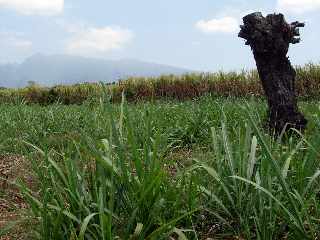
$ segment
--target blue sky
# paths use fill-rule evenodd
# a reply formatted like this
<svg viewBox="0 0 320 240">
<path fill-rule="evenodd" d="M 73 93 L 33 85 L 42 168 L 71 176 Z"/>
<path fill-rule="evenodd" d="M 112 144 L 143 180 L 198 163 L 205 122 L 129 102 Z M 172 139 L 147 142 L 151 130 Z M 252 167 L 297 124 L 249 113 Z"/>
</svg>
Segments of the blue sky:
<svg viewBox="0 0 320 240">
<path fill-rule="evenodd" d="M 249 12 L 260 11 L 264 13 L 284 12 L 288 21 L 305 21 L 307 25 L 302 31 L 302 42 L 291 47 L 289 55 L 294 64 L 303 64 L 311 61 L 316 63 L 320 62 L 320 49 L 318 45 L 320 34 L 318 23 L 320 23 L 320 0 L 266 0 L 262 1 L 244 0 L 226 0 L 222 1 L 212 0 L 134 0 L 5 0 L 0 0 L 0 63 L 20 61 L 35 53 L 52 54 L 65 54 L 112 59 L 135 59 L 183 67 L 193 70 L 211 71 L 226 70 L 235 70 L 254 67 L 254 61 L 249 47 L 245 46 L 243 41 L 237 37 L 238 29 L 242 16 Z"/>
</svg>

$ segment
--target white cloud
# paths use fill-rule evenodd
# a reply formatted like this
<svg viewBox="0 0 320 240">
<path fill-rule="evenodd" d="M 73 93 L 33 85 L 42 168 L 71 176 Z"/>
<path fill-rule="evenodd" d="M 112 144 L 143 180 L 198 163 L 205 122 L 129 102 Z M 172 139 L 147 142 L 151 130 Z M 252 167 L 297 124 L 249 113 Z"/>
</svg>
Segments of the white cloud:
<svg viewBox="0 0 320 240">
<path fill-rule="evenodd" d="M 214 19 L 208 20 L 201 20 L 196 23 L 196 28 L 197 28 L 203 32 L 206 33 L 233 33 L 237 32 L 239 28 L 239 24 L 237 19 L 233 17 L 223 17 L 221 18 Z"/>
<path fill-rule="evenodd" d="M 301 14 L 307 12 L 315 11 L 320 9 L 320 0 L 278 0 L 277 5 L 277 10 L 281 12 L 289 12 L 297 14 Z"/>
<path fill-rule="evenodd" d="M 23 49 L 28 49 L 32 48 L 33 44 L 31 41 L 27 40 L 19 39 L 14 39 L 16 40 L 12 42 L 11 45 L 18 48 Z"/>
<path fill-rule="evenodd" d="M 5 7 L 26 15 L 34 15 L 32 14 L 41 15 L 54 15 L 58 14 L 62 12 L 64 7 L 64 0 L 0 0 L 0 7 Z"/>
<path fill-rule="evenodd" d="M 73 36 L 67 41 L 66 51 L 70 54 L 89 56 L 103 55 L 113 50 L 121 49 L 131 41 L 133 37 L 133 33 L 127 29 L 123 29 L 119 27 L 105 27 L 103 28 L 88 28 L 76 31 L 77 28 L 72 29 Z"/>
<path fill-rule="evenodd" d="M 0 44 L 2 48 L 13 49 L 17 50 L 15 51 L 24 50 L 29 50 L 32 48 L 33 44 L 32 42 L 28 40 L 23 37 L 23 34 L 19 33 L 11 32 L 0 32 Z"/>
<path fill-rule="evenodd" d="M 27 39 L 23 33 L 8 31 L 0 31 L 0 46 L 1 50 L 0 55 L 0 63 L 3 63 L 20 61 L 26 57 L 31 55 L 33 51 L 33 43 L 29 40 Z"/>
</svg>

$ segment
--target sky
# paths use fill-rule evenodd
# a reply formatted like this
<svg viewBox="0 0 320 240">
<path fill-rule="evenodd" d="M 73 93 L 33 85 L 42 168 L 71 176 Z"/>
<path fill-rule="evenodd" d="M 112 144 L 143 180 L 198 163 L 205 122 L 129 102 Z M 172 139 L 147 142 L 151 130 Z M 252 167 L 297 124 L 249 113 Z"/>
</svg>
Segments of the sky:
<svg viewBox="0 0 320 240">
<path fill-rule="evenodd" d="M 0 63 L 20 62 L 33 54 L 40 53 L 49 55 L 54 54 L 64 54 L 111 59 L 134 59 L 186 68 L 191 70 L 206 71 L 225 71 L 255 68 L 254 60 L 250 48 L 244 45 L 244 40 L 237 37 L 243 16 L 252 12 L 259 11 L 264 14 L 278 12 L 283 12 L 289 22 L 297 20 L 306 22 L 306 26 L 301 32 L 302 43 L 291 46 L 289 54 L 291 60 L 294 65 L 311 62 L 320 63 L 320 48 L 318 44 L 320 37 L 319 25 L 320 21 L 320 0 L 182 0 L 54 0 L 0 0 Z"/>
</svg>

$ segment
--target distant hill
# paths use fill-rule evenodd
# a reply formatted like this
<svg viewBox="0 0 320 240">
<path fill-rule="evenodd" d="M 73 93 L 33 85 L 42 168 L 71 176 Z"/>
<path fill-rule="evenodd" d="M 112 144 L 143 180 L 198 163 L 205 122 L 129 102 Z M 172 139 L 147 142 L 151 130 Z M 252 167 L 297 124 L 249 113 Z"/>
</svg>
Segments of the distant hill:
<svg viewBox="0 0 320 240">
<path fill-rule="evenodd" d="M 158 76 L 164 74 L 182 74 L 190 71 L 180 68 L 159 64 L 145 62 L 134 60 L 110 60 L 80 57 L 65 55 L 48 55 L 36 54 L 31 57 L 26 59 L 22 64 L 10 64 L 0 65 L 0 87 L 23 87 L 27 85 L 30 80 L 44 86 L 51 86 L 59 84 L 67 85 L 84 82 L 97 82 L 101 81 L 106 82 L 112 82 L 132 76 L 144 76 L 148 77 L 153 76 Z"/>
</svg>

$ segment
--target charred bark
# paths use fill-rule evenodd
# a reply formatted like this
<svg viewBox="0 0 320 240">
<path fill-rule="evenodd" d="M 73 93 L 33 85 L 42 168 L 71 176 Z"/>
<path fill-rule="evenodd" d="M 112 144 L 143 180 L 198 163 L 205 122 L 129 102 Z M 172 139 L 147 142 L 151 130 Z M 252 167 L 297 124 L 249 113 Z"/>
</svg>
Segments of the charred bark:
<svg viewBox="0 0 320 240">
<path fill-rule="evenodd" d="M 305 129 L 307 121 L 303 115 L 299 112 L 295 93 L 295 79 L 296 73 L 287 56 L 290 43 L 295 44 L 300 42 L 299 27 L 304 27 L 304 23 L 296 22 L 288 24 L 282 14 L 270 14 L 265 17 L 259 12 L 247 15 L 243 19 L 244 25 L 241 25 L 241 30 L 238 37 L 246 39 L 246 45 L 250 45 L 255 59 L 258 71 L 268 103 L 268 116 L 267 123 L 269 128 L 278 136 L 283 130 L 287 133 L 290 128 L 294 128 L 300 131 Z"/>
</svg>

